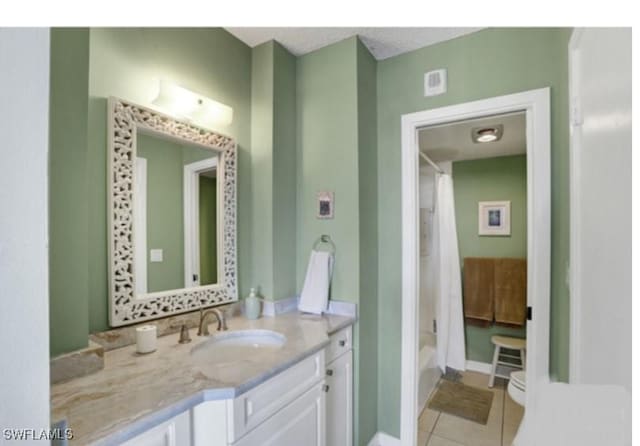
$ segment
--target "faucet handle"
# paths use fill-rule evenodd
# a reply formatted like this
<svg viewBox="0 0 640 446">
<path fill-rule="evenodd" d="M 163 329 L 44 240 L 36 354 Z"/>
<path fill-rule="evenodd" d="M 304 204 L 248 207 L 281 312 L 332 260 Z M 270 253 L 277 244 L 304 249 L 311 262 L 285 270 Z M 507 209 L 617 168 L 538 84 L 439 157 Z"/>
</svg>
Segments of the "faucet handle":
<svg viewBox="0 0 640 446">
<path fill-rule="evenodd" d="M 191 342 L 191 340 L 188 329 L 186 324 L 182 324 L 180 332 L 179 343 L 183 344 Z"/>
</svg>

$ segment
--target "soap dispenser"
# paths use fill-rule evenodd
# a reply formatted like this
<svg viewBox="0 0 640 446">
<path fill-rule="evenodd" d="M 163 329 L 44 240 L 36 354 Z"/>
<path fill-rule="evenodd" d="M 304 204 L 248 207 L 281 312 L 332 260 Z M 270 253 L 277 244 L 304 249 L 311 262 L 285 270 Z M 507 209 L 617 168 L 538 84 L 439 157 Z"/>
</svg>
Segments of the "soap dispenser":
<svg viewBox="0 0 640 446">
<path fill-rule="evenodd" d="M 256 288 L 251 288 L 249 296 L 245 298 L 245 314 L 247 318 L 252 320 L 260 318 L 261 310 L 261 303 L 259 297 L 258 299 Z"/>
</svg>

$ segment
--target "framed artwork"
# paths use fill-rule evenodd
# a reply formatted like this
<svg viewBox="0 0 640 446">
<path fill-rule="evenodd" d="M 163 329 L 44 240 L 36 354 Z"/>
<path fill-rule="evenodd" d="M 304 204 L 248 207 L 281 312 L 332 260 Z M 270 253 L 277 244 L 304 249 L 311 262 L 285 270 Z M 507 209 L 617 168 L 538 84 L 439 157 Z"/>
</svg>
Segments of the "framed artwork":
<svg viewBox="0 0 640 446">
<path fill-rule="evenodd" d="M 317 193 L 317 219 L 334 219 L 334 192 L 322 191 Z"/>
<path fill-rule="evenodd" d="M 480 236 L 511 236 L 510 208 L 510 201 L 487 201 L 478 203 L 478 232 Z"/>
</svg>

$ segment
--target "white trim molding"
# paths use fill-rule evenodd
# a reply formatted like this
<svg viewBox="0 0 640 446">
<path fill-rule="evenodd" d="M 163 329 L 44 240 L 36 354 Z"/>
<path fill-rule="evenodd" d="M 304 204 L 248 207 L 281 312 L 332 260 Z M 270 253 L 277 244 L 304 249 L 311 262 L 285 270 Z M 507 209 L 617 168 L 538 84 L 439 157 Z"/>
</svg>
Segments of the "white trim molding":
<svg viewBox="0 0 640 446">
<path fill-rule="evenodd" d="M 632 169 L 633 154 L 632 133 L 632 34 L 630 28 L 574 28 L 568 45 L 569 79 L 569 211 L 569 257 L 566 284 L 569 290 L 570 329 L 569 336 L 569 384 L 616 384 L 632 391 L 632 324 L 631 311 L 633 299 L 633 230 L 632 187 L 634 180 Z M 613 87 L 604 94 L 593 86 L 605 82 Z"/>
<path fill-rule="evenodd" d="M 403 446 L 415 446 L 417 427 L 417 400 L 418 310 L 419 260 L 418 243 L 419 236 L 418 203 L 418 130 L 425 127 L 499 114 L 514 112 L 526 112 L 527 170 L 527 240 L 528 264 L 527 303 L 533 310 L 533 320 L 527 324 L 527 383 L 526 408 L 528 415 L 535 411 L 535 387 L 549 382 L 550 246 L 550 88 L 544 88 L 407 114 L 401 117 L 402 159 L 401 165 L 402 191 L 402 314 L 401 391 L 401 441 Z"/>
<path fill-rule="evenodd" d="M 570 189 L 570 253 L 569 284 L 570 306 L 569 380 L 573 385 L 581 382 L 580 370 L 580 342 L 576 342 L 580 335 L 581 329 L 581 301 L 577 297 L 581 295 L 580 282 L 581 266 L 580 262 L 581 254 L 581 225 L 579 217 L 581 213 L 580 178 L 580 152 L 582 133 L 575 128 L 581 126 L 581 117 L 578 93 L 580 89 L 580 76 L 576 67 L 579 66 L 580 58 L 579 46 L 584 32 L 583 28 L 576 28 L 572 33 L 569 44 L 569 98 L 570 108 L 569 112 L 570 122 L 570 162 L 569 167 Z"/>
<path fill-rule="evenodd" d="M 492 364 L 488 363 L 470 360 L 466 360 L 466 370 L 471 371 L 473 371 L 485 374 L 490 374 L 492 369 Z"/>
<path fill-rule="evenodd" d="M 235 140 L 222 134 L 202 129 L 177 120 L 150 109 L 111 97 L 108 101 L 108 183 L 109 271 L 109 322 L 112 327 L 120 326 L 195 310 L 199 308 L 237 301 L 236 214 L 237 154 Z M 218 171 L 223 190 L 219 192 L 222 206 L 219 219 L 222 235 L 222 257 L 219 262 L 222 266 L 222 273 L 217 284 L 136 295 L 134 251 L 136 237 L 133 222 L 135 171 L 134 166 L 138 131 L 155 135 L 211 150 L 219 156 Z"/>
<path fill-rule="evenodd" d="M 199 222 L 199 180 L 200 174 L 217 168 L 218 162 L 217 157 L 213 157 L 185 165 L 183 171 L 184 235 L 184 274 L 185 286 L 190 287 L 200 286 L 201 275 L 200 266 L 200 245 Z M 217 240 L 220 240 L 220 214 L 216 213 L 216 233 Z M 220 189 L 220 176 L 216 174 L 216 195 Z M 217 258 L 221 258 L 220 246 L 216 242 L 217 252 Z M 218 263 L 217 277 L 220 277 L 220 264 Z M 215 201 L 219 201 L 217 196 Z M 195 274 L 198 278 L 193 278 Z"/>
<path fill-rule="evenodd" d="M 401 441 L 397 438 L 380 431 L 375 434 L 368 443 L 368 446 L 401 446 Z"/>
</svg>

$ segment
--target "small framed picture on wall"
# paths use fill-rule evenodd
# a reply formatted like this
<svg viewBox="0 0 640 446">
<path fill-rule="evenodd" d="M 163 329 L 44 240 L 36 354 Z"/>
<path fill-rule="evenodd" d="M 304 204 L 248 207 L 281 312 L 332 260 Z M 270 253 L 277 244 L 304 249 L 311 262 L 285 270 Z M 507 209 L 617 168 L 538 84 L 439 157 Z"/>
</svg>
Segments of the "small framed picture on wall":
<svg viewBox="0 0 640 446">
<path fill-rule="evenodd" d="M 478 203 L 478 232 L 480 236 L 511 236 L 510 211 L 510 201 L 487 201 Z"/>
<path fill-rule="evenodd" d="M 327 191 L 322 191 L 317 193 L 317 219 L 334 219 L 334 193 Z"/>
</svg>

